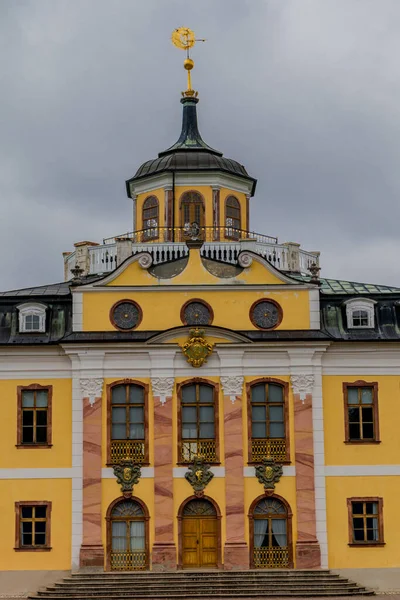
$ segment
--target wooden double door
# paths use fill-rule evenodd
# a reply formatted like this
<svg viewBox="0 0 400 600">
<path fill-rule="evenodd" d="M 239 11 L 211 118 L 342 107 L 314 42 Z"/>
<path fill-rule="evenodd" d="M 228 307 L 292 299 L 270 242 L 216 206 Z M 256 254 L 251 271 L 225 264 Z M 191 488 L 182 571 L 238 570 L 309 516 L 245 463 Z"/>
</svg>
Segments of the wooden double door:
<svg viewBox="0 0 400 600">
<path fill-rule="evenodd" d="M 182 568 L 217 568 L 218 564 L 218 520 L 213 506 L 209 503 L 203 500 L 193 500 L 187 506 L 188 510 L 185 509 L 182 520 Z M 185 514 L 191 509 L 192 514 Z M 214 514 L 204 514 L 205 511 Z M 194 510 L 198 514 L 193 514 Z"/>
</svg>

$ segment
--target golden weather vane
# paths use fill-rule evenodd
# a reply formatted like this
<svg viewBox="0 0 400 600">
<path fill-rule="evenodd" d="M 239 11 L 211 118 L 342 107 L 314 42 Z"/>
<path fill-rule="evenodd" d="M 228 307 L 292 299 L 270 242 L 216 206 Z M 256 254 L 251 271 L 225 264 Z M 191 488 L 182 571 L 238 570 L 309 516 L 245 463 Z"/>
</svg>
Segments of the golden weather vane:
<svg viewBox="0 0 400 600">
<path fill-rule="evenodd" d="M 190 57 L 189 51 L 197 41 L 207 41 L 204 39 L 196 39 L 194 32 L 190 29 L 186 27 L 181 27 L 174 30 L 171 37 L 172 43 L 177 47 L 181 49 L 186 50 L 187 54 L 186 58 L 184 61 L 184 67 L 187 71 L 187 90 L 181 94 L 188 97 L 194 96 L 197 97 L 198 93 L 193 90 L 191 86 L 191 71 L 194 66 L 194 61 Z"/>
</svg>

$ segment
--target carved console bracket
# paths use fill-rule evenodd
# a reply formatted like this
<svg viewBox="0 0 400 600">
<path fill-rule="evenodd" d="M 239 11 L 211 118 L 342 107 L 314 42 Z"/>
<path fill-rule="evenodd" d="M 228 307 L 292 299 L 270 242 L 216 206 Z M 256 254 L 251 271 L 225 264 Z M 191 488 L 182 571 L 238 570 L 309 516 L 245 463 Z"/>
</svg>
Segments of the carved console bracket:
<svg viewBox="0 0 400 600">
<path fill-rule="evenodd" d="M 255 466 L 255 473 L 258 480 L 263 486 L 266 494 L 273 493 L 275 488 L 275 484 L 278 483 L 283 474 L 283 470 L 282 465 L 276 463 L 272 457 L 268 456 L 263 458 L 262 464 Z"/>
<path fill-rule="evenodd" d="M 294 395 L 295 394 L 299 394 L 301 400 L 304 402 L 307 394 L 312 394 L 313 390 L 314 382 L 314 375 L 291 375 L 291 382 Z"/>
<path fill-rule="evenodd" d="M 133 463 L 130 459 L 124 459 L 120 463 L 113 466 L 114 475 L 115 475 L 117 479 L 117 483 L 121 486 L 121 491 L 125 497 L 131 497 L 133 492 L 133 486 L 137 484 L 141 476 L 141 465 Z"/>
<path fill-rule="evenodd" d="M 210 470 L 210 465 L 204 464 L 204 459 L 200 457 L 196 456 L 193 463 L 189 466 L 189 470 L 185 474 L 185 479 L 192 485 L 195 495 L 199 497 L 203 496 L 205 488 L 214 476 L 214 475 Z"/>
<path fill-rule="evenodd" d="M 103 378 L 84 378 L 80 379 L 80 383 L 82 395 L 82 399 L 88 397 L 91 406 L 93 406 L 96 398 L 102 397 L 103 382 Z"/>
<path fill-rule="evenodd" d="M 151 383 L 152 381 L 152 386 L 153 396 L 157 396 L 160 397 L 160 404 L 164 405 L 167 397 L 171 397 L 172 395 L 174 383 L 174 378 L 166 377 L 159 377 L 155 378 L 152 378 Z"/>
<path fill-rule="evenodd" d="M 233 404 L 235 401 L 237 396 L 241 396 L 243 391 L 243 384 L 244 378 L 241 376 L 223 376 L 220 378 L 224 393 L 224 395 L 229 396 Z"/>
</svg>

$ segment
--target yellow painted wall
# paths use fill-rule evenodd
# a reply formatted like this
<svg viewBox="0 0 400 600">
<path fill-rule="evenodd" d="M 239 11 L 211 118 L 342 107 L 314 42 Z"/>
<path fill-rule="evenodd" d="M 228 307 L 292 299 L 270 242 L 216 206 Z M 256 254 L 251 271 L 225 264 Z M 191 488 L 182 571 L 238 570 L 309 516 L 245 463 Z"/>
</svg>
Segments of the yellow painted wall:
<svg viewBox="0 0 400 600">
<path fill-rule="evenodd" d="M 71 531 L 72 509 L 71 505 L 72 491 L 72 484 L 70 479 L 37 479 L 35 480 L 0 480 L 0 570 L 67 570 L 71 568 Z M 15 551 L 15 502 L 22 501 L 52 501 L 51 522 L 51 544 L 52 550 L 47 552 Z"/>
<path fill-rule="evenodd" d="M 371 477 L 326 477 L 327 508 L 328 554 L 330 568 L 369 568 L 398 567 L 400 562 L 398 506 L 398 500 L 400 492 L 400 478 L 387 476 Z M 384 547 L 352 547 L 348 545 L 349 535 L 347 499 L 352 497 L 383 497 L 383 505 Z"/>
<path fill-rule="evenodd" d="M 72 381 L 68 379 L 41 379 L 33 378 L 29 380 L 25 379 L 15 380 L 0 380 L 0 397 L 2 401 L 2 428 L 0 438 L 0 468 L 31 468 L 50 467 L 68 468 L 72 466 Z M 52 408 L 52 448 L 44 449 L 16 448 L 17 438 L 17 386 L 34 384 L 53 385 Z"/>
<path fill-rule="evenodd" d="M 398 433 L 398 424 L 400 417 L 400 377 L 387 375 L 381 376 L 347 375 L 329 376 L 323 375 L 323 405 L 325 429 L 325 459 L 327 465 L 363 465 L 398 464 L 400 453 L 400 437 Z M 343 382 L 352 383 L 359 380 L 370 382 L 378 382 L 378 406 L 379 414 L 380 444 L 345 444 Z"/>
<path fill-rule="evenodd" d="M 146 199 L 150 196 L 156 196 L 159 202 L 159 226 L 164 228 L 165 224 L 165 192 L 163 188 L 159 188 L 147 193 L 138 194 L 136 201 L 136 230 L 139 231 L 143 229 L 143 205 Z"/>
<path fill-rule="evenodd" d="M 130 299 L 136 301 L 140 306 L 143 312 L 143 318 L 137 330 L 164 330 L 183 325 L 179 315 L 184 303 L 193 298 L 199 298 L 209 303 L 214 311 L 214 326 L 224 327 L 229 329 L 233 327 L 237 330 L 252 330 L 256 329 L 250 320 L 249 313 L 251 306 L 257 299 L 270 298 L 276 301 L 281 305 L 283 312 L 283 320 L 277 329 L 289 330 L 302 329 L 308 329 L 310 325 L 309 314 L 309 299 L 308 290 L 280 291 L 254 291 L 240 290 L 234 291 L 227 288 L 226 291 L 170 291 L 158 294 L 162 290 L 125 292 L 100 292 L 83 294 L 83 331 L 116 331 L 110 320 L 110 310 L 115 303 L 122 299 Z"/>
</svg>

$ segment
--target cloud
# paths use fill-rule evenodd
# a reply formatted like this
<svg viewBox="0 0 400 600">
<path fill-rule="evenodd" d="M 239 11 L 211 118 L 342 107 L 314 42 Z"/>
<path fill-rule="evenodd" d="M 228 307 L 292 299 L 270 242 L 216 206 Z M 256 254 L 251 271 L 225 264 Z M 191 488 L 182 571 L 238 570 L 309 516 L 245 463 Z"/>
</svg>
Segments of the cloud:
<svg viewBox="0 0 400 600">
<path fill-rule="evenodd" d="M 209 0 L 194 4 L 183 0 L 79 0 L 10 0 L 0 4 L 0 112 L 2 123 L 0 141 L 1 246 L 3 256 L 1 289 L 5 290 L 63 279 L 62 253 L 82 239 L 100 240 L 132 228 L 132 208 L 125 192 L 125 180 L 134 174 L 139 165 L 173 143 L 179 134 L 181 111 L 179 99 L 186 78 L 181 65 L 183 54 L 173 47 L 169 39 L 172 29 L 185 23 L 208 41 L 194 47 L 194 85 L 200 92 L 199 117 L 202 136 L 211 145 L 243 163 L 259 181 L 256 195 L 251 202 L 251 224 L 260 232 L 301 243 L 305 249 L 321 250 L 322 276 L 400 286 L 397 264 L 400 178 L 398 166 L 400 123 L 398 63 L 400 6 L 397 0 Z"/>
</svg>

